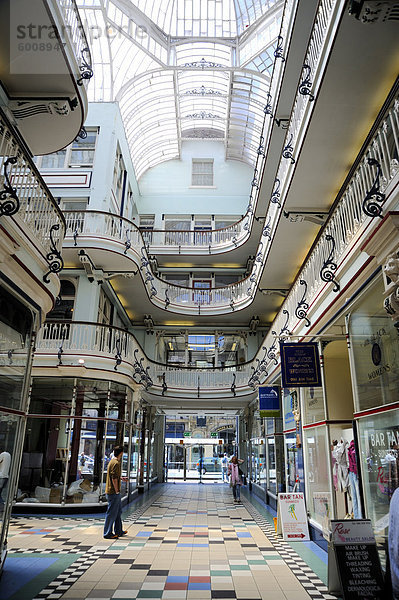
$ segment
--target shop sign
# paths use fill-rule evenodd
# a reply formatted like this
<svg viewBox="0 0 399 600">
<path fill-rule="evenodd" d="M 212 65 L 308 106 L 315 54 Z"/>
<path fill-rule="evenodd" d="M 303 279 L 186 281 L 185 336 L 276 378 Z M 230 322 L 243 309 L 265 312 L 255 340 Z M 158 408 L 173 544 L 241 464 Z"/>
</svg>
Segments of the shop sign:
<svg viewBox="0 0 399 600">
<path fill-rule="evenodd" d="M 259 405 L 260 417 L 281 417 L 280 408 L 280 388 L 277 386 L 264 386 L 259 388 Z"/>
<path fill-rule="evenodd" d="M 190 431 L 186 431 L 183 433 L 183 437 L 191 437 L 191 433 Z"/>
<path fill-rule="evenodd" d="M 331 527 L 335 559 L 344 600 L 361 600 L 365 598 L 376 600 L 381 600 L 385 597 L 383 577 L 375 540 L 370 520 L 331 520 Z M 329 562 L 334 556 L 329 557 Z M 329 581 L 329 591 L 331 586 Z"/>
<path fill-rule="evenodd" d="M 282 375 L 282 383 L 283 387 L 322 387 L 319 353 L 318 346 L 315 342 L 288 343 L 280 342 L 280 351 Z"/>
<path fill-rule="evenodd" d="M 304 493 L 299 492 L 295 493 L 278 493 L 278 523 L 277 532 L 281 532 L 285 541 L 304 541 L 309 540 L 308 522 L 304 497 Z"/>
</svg>

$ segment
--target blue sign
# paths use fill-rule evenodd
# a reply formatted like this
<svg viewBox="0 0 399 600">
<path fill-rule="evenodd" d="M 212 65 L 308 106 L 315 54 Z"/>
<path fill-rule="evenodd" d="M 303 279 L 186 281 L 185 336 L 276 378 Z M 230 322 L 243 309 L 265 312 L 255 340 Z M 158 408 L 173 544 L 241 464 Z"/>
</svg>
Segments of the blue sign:
<svg viewBox="0 0 399 600">
<path fill-rule="evenodd" d="M 283 387 L 322 387 L 319 355 L 317 343 L 313 342 L 305 343 L 288 343 L 280 342 L 280 348 L 282 383 Z"/>
<path fill-rule="evenodd" d="M 259 405 L 260 417 L 280 417 L 280 388 L 277 386 L 264 386 L 259 388 Z"/>
</svg>

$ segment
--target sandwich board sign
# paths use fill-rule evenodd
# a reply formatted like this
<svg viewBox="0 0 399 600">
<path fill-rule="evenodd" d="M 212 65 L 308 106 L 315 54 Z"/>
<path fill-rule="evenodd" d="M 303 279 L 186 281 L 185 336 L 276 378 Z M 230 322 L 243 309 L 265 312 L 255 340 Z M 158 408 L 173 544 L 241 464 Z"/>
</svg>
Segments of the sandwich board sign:
<svg viewBox="0 0 399 600">
<path fill-rule="evenodd" d="M 384 588 L 384 582 L 374 534 L 370 520 L 331 520 L 333 553 L 330 542 L 329 547 L 328 565 L 329 569 L 328 576 L 328 588 L 331 593 L 342 593 L 344 600 L 361 600 L 368 598 L 375 600 L 383 600 L 387 598 Z"/>
<path fill-rule="evenodd" d="M 309 541 L 309 537 L 308 522 L 305 504 L 304 493 L 300 492 L 293 492 L 291 493 L 278 493 L 278 500 L 277 533 L 282 533 L 284 541 Z"/>
</svg>

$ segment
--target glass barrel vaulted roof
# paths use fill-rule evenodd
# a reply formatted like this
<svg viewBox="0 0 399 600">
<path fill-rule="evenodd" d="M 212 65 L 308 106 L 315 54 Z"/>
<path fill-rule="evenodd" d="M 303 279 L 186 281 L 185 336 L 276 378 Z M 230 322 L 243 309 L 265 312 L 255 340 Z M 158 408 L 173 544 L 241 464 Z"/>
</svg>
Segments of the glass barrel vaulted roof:
<svg viewBox="0 0 399 600">
<path fill-rule="evenodd" d="M 266 100 L 284 0 L 76 0 L 89 39 L 92 52 L 94 76 L 89 87 L 90 101 L 119 101 L 122 115 L 137 177 L 160 162 L 180 157 L 181 139 L 216 138 L 225 141 L 226 159 L 235 159 L 254 164 L 263 120 L 263 110 Z"/>
</svg>

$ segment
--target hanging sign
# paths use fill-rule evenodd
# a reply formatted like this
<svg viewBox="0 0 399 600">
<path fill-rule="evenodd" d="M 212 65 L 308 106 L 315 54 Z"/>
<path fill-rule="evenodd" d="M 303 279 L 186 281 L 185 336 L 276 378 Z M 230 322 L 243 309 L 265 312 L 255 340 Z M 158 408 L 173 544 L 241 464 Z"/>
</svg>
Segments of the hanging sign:
<svg viewBox="0 0 399 600">
<path fill-rule="evenodd" d="M 300 492 L 293 493 L 278 493 L 278 532 L 281 531 L 285 541 L 303 541 L 309 540 L 308 522 L 304 497 L 304 493 Z"/>
<path fill-rule="evenodd" d="M 281 417 L 280 408 L 280 388 L 277 386 L 263 386 L 258 388 L 259 396 L 259 405 L 260 417 Z"/>
<path fill-rule="evenodd" d="M 382 600 L 386 597 L 382 572 L 374 534 L 370 520 L 331 520 L 332 540 L 338 573 L 344 600 L 361 600 L 368 598 L 375 600 Z M 329 581 L 329 590 L 331 585 Z"/>
<path fill-rule="evenodd" d="M 287 388 L 294 387 L 321 387 L 322 383 L 321 380 L 320 361 L 317 343 L 312 342 L 304 343 L 286 343 L 280 342 L 280 351 L 282 375 L 282 386 Z"/>
</svg>

